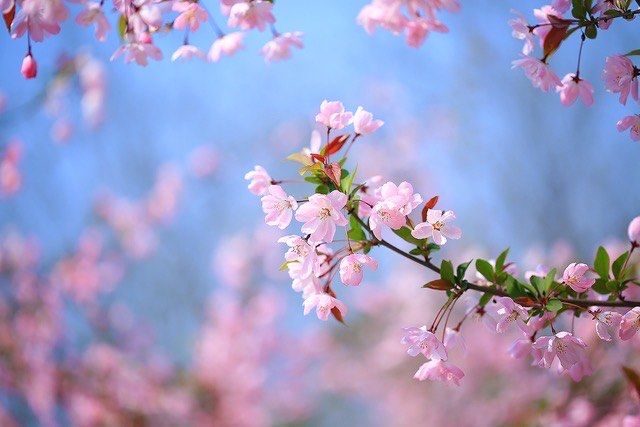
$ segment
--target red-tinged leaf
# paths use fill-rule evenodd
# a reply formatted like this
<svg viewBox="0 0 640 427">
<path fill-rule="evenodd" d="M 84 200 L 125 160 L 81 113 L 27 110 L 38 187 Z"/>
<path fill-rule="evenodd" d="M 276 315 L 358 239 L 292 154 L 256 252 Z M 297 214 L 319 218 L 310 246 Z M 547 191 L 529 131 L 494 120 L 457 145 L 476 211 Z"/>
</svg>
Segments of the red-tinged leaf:
<svg viewBox="0 0 640 427">
<path fill-rule="evenodd" d="M 422 287 L 437 290 L 447 290 L 452 289 L 453 285 L 450 281 L 443 279 L 436 279 L 423 285 Z"/>
<path fill-rule="evenodd" d="M 343 316 L 339 309 L 335 307 L 334 306 L 331 310 L 331 312 L 334 318 L 338 321 L 343 324 L 345 324 Z"/>
<path fill-rule="evenodd" d="M 640 376 L 638 372 L 631 368 L 626 366 L 622 366 L 621 368 L 623 372 L 624 375 L 634 388 L 639 397 L 640 395 Z"/>
<path fill-rule="evenodd" d="M 439 196 L 435 196 L 433 197 L 427 201 L 422 210 L 422 222 L 426 221 L 427 215 L 427 211 L 434 208 L 438 202 Z"/>
<path fill-rule="evenodd" d="M 325 165 L 324 170 L 326 174 L 336 186 L 336 187 L 340 187 L 341 175 L 341 168 L 339 164 L 338 163 L 334 163 L 329 165 Z"/>
<path fill-rule="evenodd" d="M 318 154 L 313 153 L 315 154 L 311 154 L 311 158 L 321 163 L 325 163 L 326 157 L 322 155 Z"/>
<path fill-rule="evenodd" d="M 520 305 L 526 307 L 533 307 L 539 304 L 533 299 L 529 297 L 519 297 L 514 299 L 515 302 Z"/>
<path fill-rule="evenodd" d="M 567 32 L 567 27 L 553 27 L 549 32 L 545 38 L 543 47 L 544 57 L 545 59 L 558 49 L 564 39 Z"/>
<path fill-rule="evenodd" d="M 349 138 L 350 134 L 345 134 L 336 137 L 330 142 L 326 146 L 323 151 L 324 156 L 329 156 L 338 152 L 343 146 Z"/>
<path fill-rule="evenodd" d="M 10 33 L 11 29 L 11 26 L 13 22 L 15 15 L 16 7 L 15 9 L 15 4 L 14 4 L 9 11 L 3 14 L 3 18 L 7 29 Z"/>
<path fill-rule="evenodd" d="M 547 17 L 553 28 L 567 28 L 571 23 L 571 21 L 560 18 L 554 15 L 552 15 L 548 14 Z"/>
</svg>

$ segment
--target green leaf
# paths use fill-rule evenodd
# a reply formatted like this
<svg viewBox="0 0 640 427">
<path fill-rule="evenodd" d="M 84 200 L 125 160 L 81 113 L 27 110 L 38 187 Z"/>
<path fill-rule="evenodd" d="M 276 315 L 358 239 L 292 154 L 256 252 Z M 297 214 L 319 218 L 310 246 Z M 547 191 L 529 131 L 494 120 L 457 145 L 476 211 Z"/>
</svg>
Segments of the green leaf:
<svg viewBox="0 0 640 427">
<path fill-rule="evenodd" d="M 557 312 L 563 308 L 563 304 L 560 300 L 556 299 L 551 299 L 553 300 L 548 301 L 546 305 L 547 310 L 553 312 Z"/>
<path fill-rule="evenodd" d="M 594 269 L 598 274 L 601 278 L 608 279 L 609 275 L 610 258 L 605 248 L 600 246 L 597 251 L 596 256 L 594 262 Z"/>
<path fill-rule="evenodd" d="M 126 19 L 124 15 L 120 15 L 118 21 L 118 33 L 121 39 L 125 39 L 124 38 L 127 28 L 127 23 Z"/>
<path fill-rule="evenodd" d="M 326 185 L 324 184 L 320 184 L 322 185 L 318 185 L 315 190 L 315 193 L 324 194 L 328 194 L 329 192 L 329 187 Z"/>
<path fill-rule="evenodd" d="M 352 216 L 350 216 L 350 228 L 348 232 L 348 238 L 355 241 L 362 241 L 367 240 L 366 235 L 363 230 L 359 222 Z"/>
<path fill-rule="evenodd" d="M 626 53 L 625 56 L 635 56 L 640 55 L 640 49 L 635 49 Z"/>
<path fill-rule="evenodd" d="M 325 182 L 319 177 L 314 175 L 312 176 L 308 176 L 304 177 L 304 180 L 307 182 L 317 184 L 322 184 Z"/>
<path fill-rule="evenodd" d="M 495 271 L 498 272 L 502 271 L 510 248 L 506 248 L 497 258 L 495 264 Z"/>
<path fill-rule="evenodd" d="M 601 279 L 597 279 L 592 288 L 594 291 L 600 294 L 605 295 L 609 294 L 610 292 L 607 288 L 607 282 L 609 282 L 605 279 L 599 278 Z"/>
<path fill-rule="evenodd" d="M 551 288 L 555 280 L 555 276 L 556 276 L 557 271 L 554 267 L 547 275 L 544 279 L 541 284 L 541 291 L 546 292 L 548 292 Z"/>
<path fill-rule="evenodd" d="M 414 238 L 411 234 L 411 230 L 407 227 L 405 226 L 397 230 L 393 230 L 395 234 L 407 242 L 413 244 L 417 246 L 420 246 L 424 243 L 424 239 L 418 239 Z"/>
<path fill-rule="evenodd" d="M 614 280 L 613 280 L 606 282 L 606 286 L 607 290 L 611 293 L 614 292 L 618 290 L 618 282 Z"/>
<path fill-rule="evenodd" d="M 494 271 L 493 267 L 488 261 L 481 259 L 477 259 L 475 264 L 477 271 L 489 281 L 493 281 L 494 277 Z"/>
<path fill-rule="evenodd" d="M 492 294 L 488 293 L 484 293 L 480 299 L 478 305 L 479 303 L 479 306 L 483 307 L 491 300 L 492 296 Z"/>
<path fill-rule="evenodd" d="M 459 281 L 463 279 L 469 266 L 471 262 L 471 261 L 465 263 L 459 264 L 456 270 L 456 276 L 458 280 Z"/>
<path fill-rule="evenodd" d="M 614 278 L 618 279 L 622 278 L 623 274 L 623 273 L 622 269 L 626 261 L 629 256 L 629 251 L 625 252 L 621 255 L 613 262 L 612 266 L 612 270 Z"/>
<path fill-rule="evenodd" d="M 597 29 L 595 25 L 588 25 L 585 29 L 584 31 L 587 38 L 591 39 L 595 39 L 597 36 Z"/>
<path fill-rule="evenodd" d="M 341 180 L 341 187 L 343 191 L 343 192 L 348 194 L 351 190 L 352 184 L 357 172 L 357 166 L 352 173 L 348 173 L 348 171 L 346 175 L 343 174 L 343 176 Z"/>
<path fill-rule="evenodd" d="M 456 281 L 454 274 L 453 266 L 450 260 L 442 260 L 441 264 L 440 269 L 441 278 L 448 281 L 452 283 L 452 284 L 457 282 Z"/>
</svg>

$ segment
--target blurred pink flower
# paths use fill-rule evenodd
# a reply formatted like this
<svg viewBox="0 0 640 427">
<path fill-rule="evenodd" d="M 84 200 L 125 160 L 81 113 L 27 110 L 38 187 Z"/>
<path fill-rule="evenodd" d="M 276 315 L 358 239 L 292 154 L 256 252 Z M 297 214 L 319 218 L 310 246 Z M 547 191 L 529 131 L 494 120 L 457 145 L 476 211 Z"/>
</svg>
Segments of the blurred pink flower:
<svg viewBox="0 0 640 427">
<path fill-rule="evenodd" d="M 352 118 L 353 114 L 349 111 L 345 111 L 344 105 L 339 101 L 331 101 L 323 100 L 320 106 L 320 111 L 315 117 L 315 121 L 324 125 L 332 129 L 338 130 L 344 128 Z"/>
<path fill-rule="evenodd" d="M 407 354 L 413 357 L 422 354 L 429 359 L 434 359 L 447 360 L 447 351 L 445 347 L 435 335 L 424 326 L 420 327 L 403 327 L 404 335 L 400 343 L 407 346 Z"/>
<path fill-rule="evenodd" d="M 267 25 L 275 23 L 275 18 L 272 13 L 272 2 L 264 0 L 253 0 L 249 1 L 242 1 L 234 3 L 229 10 L 228 26 L 233 27 L 238 27 L 245 30 L 255 28 L 263 31 Z"/>
<path fill-rule="evenodd" d="M 350 121 L 353 125 L 356 134 L 363 135 L 369 134 L 374 132 L 381 127 L 384 123 L 382 120 L 376 119 L 374 121 L 372 113 L 365 110 L 360 106 L 359 106 Z"/>
<path fill-rule="evenodd" d="M 104 14 L 101 3 L 89 1 L 84 4 L 86 8 L 77 15 L 76 19 L 76 23 L 83 26 L 88 26 L 92 24 L 96 25 L 95 36 L 98 41 L 106 41 L 106 36 L 111 27 Z"/>
<path fill-rule="evenodd" d="M 334 235 L 336 230 L 336 226 L 346 226 L 348 222 L 341 210 L 345 207 L 347 200 L 347 195 L 336 190 L 327 195 L 321 194 L 315 194 L 309 197 L 309 201 L 301 205 L 296 212 L 295 216 L 296 220 L 304 223 L 301 229 L 303 233 L 311 234 L 309 240 L 315 242 L 324 242 L 329 243 L 333 241 Z"/>
<path fill-rule="evenodd" d="M 628 229 L 628 237 L 630 242 L 636 246 L 640 246 L 640 216 L 633 219 L 629 224 Z"/>
<path fill-rule="evenodd" d="M 618 337 L 620 332 L 621 325 L 623 317 L 620 313 L 609 311 L 604 312 L 596 314 L 596 332 L 599 337 L 603 340 L 607 341 L 611 341 L 613 337 Z"/>
<path fill-rule="evenodd" d="M 205 54 L 199 49 L 195 46 L 187 44 L 183 44 L 173 53 L 171 59 L 172 61 L 181 60 L 188 61 L 194 58 L 205 59 Z"/>
<path fill-rule="evenodd" d="M 222 56 L 232 56 L 243 47 L 243 41 L 244 33 L 240 32 L 233 32 L 217 38 L 213 43 L 208 53 L 207 58 L 212 62 L 216 62 L 220 60 Z"/>
<path fill-rule="evenodd" d="M 524 307 L 514 302 L 510 297 L 500 297 L 496 299 L 498 304 L 503 306 L 497 310 L 497 316 L 499 316 L 496 326 L 496 332 L 500 333 L 504 333 L 513 322 L 525 333 L 529 332 L 524 322 L 529 316 L 527 311 Z"/>
<path fill-rule="evenodd" d="M 261 198 L 262 208 L 265 214 L 266 214 L 265 221 L 267 225 L 276 226 L 281 229 L 285 229 L 291 221 L 293 215 L 293 211 L 297 210 L 298 205 L 294 197 L 287 195 L 279 185 L 272 185 L 268 187 L 268 194 Z"/>
<path fill-rule="evenodd" d="M 249 191 L 254 194 L 260 196 L 266 194 L 270 185 L 272 185 L 273 181 L 269 174 L 267 172 L 262 166 L 256 165 L 253 170 L 246 173 L 244 177 L 245 180 L 250 180 L 248 187 Z"/>
<path fill-rule="evenodd" d="M 625 130 L 630 128 L 630 135 L 632 140 L 636 141 L 640 141 L 640 115 L 630 115 L 632 116 L 627 116 L 622 119 L 618 121 L 616 126 L 618 131 L 621 132 Z"/>
<path fill-rule="evenodd" d="M 464 376 L 464 372 L 459 368 L 453 364 L 449 364 L 441 360 L 436 359 L 425 363 L 419 367 L 418 371 L 415 373 L 414 378 L 422 381 L 426 380 L 452 383 L 458 386 L 460 385 L 460 381 Z"/>
<path fill-rule="evenodd" d="M 632 61 L 625 56 L 619 55 L 606 57 L 605 66 L 602 76 L 606 87 L 609 92 L 620 94 L 619 101 L 621 104 L 626 105 L 627 99 L 630 94 L 634 100 L 638 101 L 638 72 Z"/>
<path fill-rule="evenodd" d="M 555 73 L 551 70 L 547 64 L 536 58 L 527 56 L 512 62 L 512 68 L 521 67 L 527 77 L 535 87 L 539 88 L 546 93 L 550 89 L 562 86 L 562 83 Z"/>
<path fill-rule="evenodd" d="M 303 303 L 304 313 L 306 316 L 315 306 L 317 316 L 320 320 L 327 321 L 333 307 L 334 308 L 338 309 L 343 318 L 347 313 L 347 306 L 339 300 L 325 293 L 316 293 L 306 298 Z"/>
<path fill-rule="evenodd" d="M 578 77 L 572 73 L 568 73 L 562 80 L 562 87 L 556 87 L 556 91 L 560 93 L 560 99 L 562 104 L 566 106 L 572 105 L 579 96 L 584 104 L 588 106 L 592 105 L 594 101 L 593 94 L 594 90 L 592 85 L 587 81 Z"/>
<path fill-rule="evenodd" d="M 637 332 L 640 326 L 640 307 L 634 307 L 626 313 L 623 317 L 621 322 L 619 335 L 622 340 L 628 340 L 632 338 Z"/>
<path fill-rule="evenodd" d="M 194 32 L 198 30 L 201 23 L 208 21 L 208 15 L 205 9 L 196 2 L 186 1 L 177 1 L 173 3 L 172 10 L 179 13 L 173 22 L 173 26 L 175 29 L 184 30 L 188 29 L 189 31 Z"/>
<path fill-rule="evenodd" d="M 289 32 L 277 35 L 263 46 L 260 53 L 264 56 L 266 62 L 271 62 L 291 58 L 291 50 L 293 47 L 302 48 L 304 47 L 302 40 L 303 33 L 298 31 L 293 32 Z"/>
<path fill-rule="evenodd" d="M 341 259 L 339 272 L 342 283 L 349 286 L 358 286 L 361 282 L 363 278 L 363 266 L 367 266 L 373 270 L 377 270 L 378 264 L 370 255 L 353 253 Z"/>
</svg>

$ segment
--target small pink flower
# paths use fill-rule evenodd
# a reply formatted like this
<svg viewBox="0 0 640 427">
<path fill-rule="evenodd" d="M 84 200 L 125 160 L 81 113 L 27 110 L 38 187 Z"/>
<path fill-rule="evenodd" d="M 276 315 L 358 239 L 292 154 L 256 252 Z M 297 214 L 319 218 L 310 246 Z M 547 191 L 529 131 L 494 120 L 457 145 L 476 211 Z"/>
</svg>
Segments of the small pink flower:
<svg viewBox="0 0 640 427">
<path fill-rule="evenodd" d="M 208 21 L 208 15 L 205 9 L 196 2 L 184 1 L 179 1 L 174 3 L 172 7 L 173 11 L 180 13 L 173 22 L 173 28 L 181 30 L 187 29 L 192 32 L 197 31 L 202 23 Z"/>
<path fill-rule="evenodd" d="M 632 140 L 636 141 L 640 141 L 640 115 L 634 115 L 630 116 L 627 116 L 622 119 L 618 121 L 616 126 L 618 131 L 621 132 L 625 130 L 630 128 L 630 135 Z"/>
<path fill-rule="evenodd" d="M 640 326 L 640 307 L 634 307 L 623 316 L 621 324 L 620 329 L 619 335 L 622 340 L 628 340 L 632 338 L 637 332 Z"/>
<path fill-rule="evenodd" d="M 640 245 L 640 216 L 633 219 L 629 224 L 628 229 L 628 233 L 629 241 L 636 246 Z"/>
<path fill-rule="evenodd" d="M 460 381 L 464 376 L 464 372 L 456 366 L 445 362 L 441 360 L 432 360 L 420 366 L 417 372 L 415 373 L 414 378 L 422 381 L 426 380 L 437 381 L 452 383 L 458 386 L 460 385 Z"/>
<path fill-rule="evenodd" d="M 445 347 L 432 332 L 428 331 L 426 325 L 419 328 L 417 327 L 408 327 L 402 328 L 405 334 L 400 343 L 407 346 L 407 354 L 413 357 L 422 354 L 429 359 L 434 359 L 447 360 L 447 352 Z"/>
<path fill-rule="evenodd" d="M 549 67 L 547 64 L 536 58 L 527 56 L 523 58 L 512 62 L 512 68 L 520 67 L 524 70 L 526 77 L 530 80 L 534 87 L 540 88 L 542 91 L 547 92 L 551 89 L 562 85 L 561 81 Z"/>
<path fill-rule="evenodd" d="M 527 281 L 529 281 L 531 277 L 535 276 L 540 277 L 546 277 L 550 270 L 547 266 L 540 264 L 536 266 L 536 270 L 530 271 L 532 270 L 526 271 L 525 270 L 524 276 Z"/>
<path fill-rule="evenodd" d="M 586 358 L 585 349 L 587 346 L 582 339 L 575 337 L 570 332 L 560 332 L 552 336 L 544 336 L 537 339 L 532 348 L 542 350 L 541 357 L 535 362 L 539 365 L 547 368 L 551 367 L 554 360 L 557 356 L 563 369 L 568 370 Z"/>
<path fill-rule="evenodd" d="M 264 57 L 266 62 L 270 62 L 287 59 L 291 57 L 291 48 L 296 47 L 302 49 L 304 45 L 301 38 L 304 33 L 297 31 L 295 32 L 289 32 L 277 35 L 271 40 L 266 43 L 261 49 L 261 53 Z"/>
<path fill-rule="evenodd" d="M 270 185 L 272 185 L 272 179 L 265 169 L 262 166 L 256 165 L 253 170 L 245 174 L 244 179 L 246 180 L 250 180 L 248 187 L 249 191 L 255 195 L 259 195 L 260 196 L 266 194 Z"/>
<path fill-rule="evenodd" d="M 304 223 L 301 229 L 303 233 L 310 233 L 310 241 L 328 243 L 332 242 L 336 231 L 336 226 L 346 226 L 348 222 L 341 211 L 347 203 L 347 195 L 336 190 L 327 195 L 321 194 L 315 194 L 309 197 L 309 201 L 301 205 L 295 215 L 296 220 Z"/>
<path fill-rule="evenodd" d="M 306 278 L 312 275 L 316 266 L 318 257 L 315 248 L 310 245 L 306 240 L 299 236 L 295 235 L 283 236 L 277 241 L 280 243 L 284 243 L 288 245 L 289 249 L 285 255 L 285 260 L 289 263 L 293 263 L 299 266 L 296 277 L 301 278 Z"/>
<path fill-rule="evenodd" d="M 106 41 L 106 35 L 111 27 L 104 14 L 101 4 L 96 2 L 87 2 L 85 5 L 86 9 L 79 13 L 76 18 L 76 23 L 83 26 L 88 26 L 92 24 L 96 24 L 95 36 L 98 41 Z"/>
<path fill-rule="evenodd" d="M 524 322 L 528 317 L 528 313 L 526 309 L 513 301 L 510 297 L 499 297 L 496 302 L 502 306 L 496 313 L 499 319 L 496 325 L 496 332 L 503 333 L 508 329 L 509 325 L 515 322 L 516 324 L 523 332 L 528 333 L 529 331 Z"/>
<path fill-rule="evenodd" d="M 453 239 L 457 239 L 461 238 L 462 233 L 460 228 L 446 224 L 456 218 L 453 211 L 445 211 L 430 209 L 427 212 L 427 221 L 419 224 L 411 232 L 412 236 L 418 239 L 425 239 L 432 236 L 434 243 L 440 245 L 444 245 L 448 238 Z"/>
<path fill-rule="evenodd" d="M 320 106 L 320 112 L 316 115 L 315 119 L 317 123 L 321 123 L 330 128 L 338 130 L 344 128 L 350 121 L 353 115 L 351 112 L 346 111 L 342 103 L 338 101 L 330 101 L 324 100 Z"/>
<path fill-rule="evenodd" d="M 170 60 L 174 61 L 179 60 L 188 61 L 194 58 L 204 59 L 205 57 L 204 53 L 199 49 L 195 46 L 187 44 L 182 44 L 173 54 Z"/>
<path fill-rule="evenodd" d="M 272 226 L 276 226 L 281 229 L 285 229 L 290 223 L 294 212 L 297 208 L 297 203 L 294 197 L 287 195 L 281 187 L 277 185 L 272 185 L 268 187 L 268 195 L 263 196 L 261 199 L 263 211 L 266 214 L 265 219 L 266 224 Z"/>
<path fill-rule="evenodd" d="M 37 63 L 30 53 L 24 57 L 21 68 L 21 72 L 22 76 L 26 79 L 34 79 L 37 75 Z"/>
<path fill-rule="evenodd" d="M 523 358 L 529 355 L 532 351 L 532 341 L 528 338 L 520 338 L 514 341 L 507 351 L 512 358 L 519 359 Z"/>
<path fill-rule="evenodd" d="M 46 36 L 53 35 L 60 33 L 60 27 L 58 18 L 62 18 L 64 12 L 66 12 L 66 7 L 59 5 L 64 9 L 60 9 L 60 14 L 56 13 L 55 5 L 49 0 L 23 0 L 20 9 L 12 23 L 11 28 L 11 38 L 17 38 L 23 36 L 27 31 L 30 38 L 34 41 L 41 42 Z"/>
<path fill-rule="evenodd" d="M 464 339 L 461 333 L 457 330 L 447 327 L 445 331 L 445 335 L 443 343 L 447 350 L 451 350 L 455 348 L 459 348 L 463 353 L 466 353 L 466 344 Z"/>
<path fill-rule="evenodd" d="M 529 55 L 533 52 L 534 48 L 534 35 L 524 17 L 520 12 L 513 10 L 511 12 L 517 15 L 517 17 L 510 20 L 508 22 L 512 29 L 512 36 L 517 39 L 524 40 L 524 45 L 521 52 L 525 55 Z"/>
<path fill-rule="evenodd" d="M 605 66 L 602 76 L 608 91 L 614 93 L 620 93 L 619 102 L 625 105 L 630 93 L 634 100 L 638 101 L 638 72 L 632 61 L 625 56 L 619 55 L 606 57 Z"/>
<path fill-rule="evenodd" d="M 326 321 L 328 318 L 333 308 L 337 308 L 342 316 L 343 318 L 347 313 L 347 306 L 339 300 L 325 293 L 315 293 L 306 298 L 303 303 L 304 311 L 304 315 L 307 315 L 315 306 L 317 317 L 321 320 Z"/>
<path fill-rule="evenodd" d="M 599 337 L 603 340 L 607 341 L 611 341 L 613 337 L 618 337 L 620 329 L 623 318 L 620 313 L 609 311 L 605 311 L 607 312 L 597 313 L 596 322 L 596 332 Z"/>
<path fill-rule="evenodd" d="M 397 185 L 392 182 L 387 182 L 375 191 L 375 197 L 379 200 L 372 209 L 369 220 L 369 224 L 375 236 L 381 240 L 382 226 L 385 225 L 395 230 L 399 229 L 406 224 L 406 216 L 410 214 L 422 201 L 420 194 L 414 192 L 412 185 L 407 182 L 403 182 Z"/>
<path fill-rule="evenodd" d="M 148 65 L 148 58 L 150 58 L 158 61 L 162 59 L 162 51 L 154 45 L 151 37 L 148 33 L 144 33 L 137 36 L 130 36 L 128 35 L 125 37 L 126 43 L 120 46 L 110 58 L 111 62 L 123 54 L 125 63 L 136 62 L 139 66 L 144 66 Z"/>
<path fill-rule="evenodd" d="M 208 53 L 208 61 L 215 62 L 219 61 L 222 56 L 232 56 L 243 47 L 243 41 L 244 33 L 240 32 L 233 32 L 217 38 L 213 43 Z"/>
<path fill-rule="evenodd" d="M 246 30 L 254 28 L 258 28 L 262 32 L 268 24 L 272 24 L 275 22 L 275 18 L 272 13 L 272 3 L 264 0 L 239 1 L 230 7 L 229 14 L 228 25 L 231 27 L 238 27 Z"/>
<path fill-rule="evenodd" d="M 576 292 L 581 293 L 586 291 L 594 285 L 595 279 L 590 273 L 590 267 L 583 263 L 571 263 L 565 270 L 563 274 L 563 281 L 565 285 L 569 286 Z"/>
<path fill-rule="evenodd" d="M 363 278 L 363 266 L 367 266 L 374 270 L 378 268 L 378 263 L 371 256 L 364 254 L 353 254 L 353 253 L 341 259 L 340 268 L 340 272 L 339 270 L 341 280 L 345 285 L 352 286 L 358 286 L 361 282 Z"/>
<path fill-rule="evenodd" d="M 384 124 L 383 121 L 378 119 L 374 120 L 373 115 L 369 112 L 365 111 L 360 105 L 349 122 L 353 124 L 355 133 L 361 135 L 369 134 L 374 132 Z"/>
<path fill-rule="evenodd" d="M 573 104 L 579 96 L 585 105 L 590 106 L 592 105 L 594 101 L 593 94 L 594 90 L 591 84 L 587 81 L 578 77 L 572 73 L 568 73 L 562 80 L 562 86 L 556 88 L 556 91 L 560 93 L 560 98 L 562 105 L 569 106 Z"/>
</svg>

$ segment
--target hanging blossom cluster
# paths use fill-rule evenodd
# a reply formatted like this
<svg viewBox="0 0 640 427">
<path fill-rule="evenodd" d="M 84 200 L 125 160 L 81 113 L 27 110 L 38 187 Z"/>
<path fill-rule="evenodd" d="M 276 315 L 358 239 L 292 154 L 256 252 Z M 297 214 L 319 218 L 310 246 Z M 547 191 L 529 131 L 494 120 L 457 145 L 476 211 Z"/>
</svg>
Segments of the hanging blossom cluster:
<svg viewBox="0 0 640 427">
<path fill-rule="evenodd" d="M 561 103 L 566 106 L 573 105 L 578 98 L 588 107 L 594 103 L 594 89 L 592 84 L 582 76 L 580 64 L 584 46 L 587 41 L 596 39 L 599 31 L 606 31 L 618 20 L 632 21 L 640 12 L 640 8 L 632 8 L 632 0 L 556 0 L 550 4 L 534 9 L 533 14 L 537 22 L 531 25 L 521 13 L 515 11 L 516 17 L 509 21 L 513 37 L 523 41 L 522 58 L 513 61 L 513 68 L 520 67 L 534 86 L 545 92 L 554 91 L 558 93 Z M 623 54 L 615 54 L 605 58 L 602 78 L 604 86 L 608 92 L 618 95 L 620 104 L 626 105 L 629 97 L 638 102 L 638 80 L 640 69 L 632 62 L 631 57 L 640 55 L 640 48 Z M 549 66 L 549 61 L 553 55 L 574 33 L 580 36 L 580 46 L 578 52 L 576 71 L 568 73 L 561 79 Z M 631 140 L 640 141 L 640 115 L 635 114 L 624 117 L 617 122 L 618 131 L 630 130 Z M 535 53 L 537 44 L 543 53 L 540 59 Z M 636 1 L 635 6 L 640 6 Z"/>
<path fill-rule="evenodd" d="M 535 365 L 547 368 L 555 367 L 577 381 L 592 373 L 584 341 L 566 328 L 568 322 L 574 315 L 592 318 L 598 336 L 607 342 L 614 339 L 629 340 L 640 328 L 640 301 L 628 300 L 623 294 L 627 289 L 640 286 L 628 259 L 640 245 L 640 217 L 633 219 L 628 228 L 629 248 L 612 261 L 604 246 L 599 248 L 592 265 L 576 262 L 569 264 L 560 275 L 558 269 L 540 265 L 536 271 L 526 272 L 524 280 L 518 277 L 516 266 L 507 260 L 508 250 L 503 251 L 495 260 L 475 259 L 475 277 L 466 274 L 471 261 L 454 266 L 452 261 L 443 259 L 438 267 L 431 257 L 450 239 L 461 239 L 461 230 L 451 223 L 456 219 L 453 211 L 437 209 L 438 196 L 425 200 L 408 182 L 372 185 L 373 180 L 358 183 L 355 179 L 356 170 L 347 170 L 347 155 L 354 143 L 363 136 L 376 131 L 383 124 L 360 106 L 355 113 L 346 110 L 341 102 L 324 100 L 316 117 L 316 122 L 326 127 L 327 140 L 323 147 L 311 147 L 288 157 L 302 165 L 300 172 L 306 182 L 315 187 L 312 194 L 300 198 L 289 194 L 282 187 L 287 181 L 275 179 L 260 165 L 245 175 L 249 190 L 261 198 L 266 224 L 285 230 L 294 219 L 299 223 L 299 233 L 282 237 L 278 241 L 288 246 L 283 267 L 292 279 L 292 289 L 302 293 L 304 314 L 314 309 L 319 319 L 326 320 L 331 316 L 343 323 L 348 309 L 338 297 L 334 282 L 336 273 L 345 287 L 360 286 L 365 270 L 374 270 L 379 266 L 370 253 L 373 248 L 384 247 L 438 274 L 437 278 L 422 286 L 447 293 L 447 300 L 436 314 L 430 326 L 407 327 L 402 342 L 411 356 L 424 356 L 427 360 L 414 375 L 419 380 L 435 380 L 458 384 L 464 375 L 461 369 L 448 360 L 448 350 L 462 344 L 461 328 L 470 313 L 478 314 L 490 328 L 500 334 L 515 326 L 523 334 L 508 351 L 517 358 L 531 357 Z M 473 306 L 455 326 L 448 324 L 456 302 L 467 292 L 479 295 Z M 383 234 L 393 232 L 412 247 L 407 251 L 384 239 Z M 418 219 L 412 218 L 412 212 L 420 212 Z M 353 126 L 353 132 L 343 131 L 348 126 Z"/>
<path fill-rule="evenodd" d="M 378 26 L 396 35 L 404 34 L 408 45 L 415 48 L 420 47 L 431 32 L 448 33 L 448 28 L 438 18 L 438 13 L 442 10 L 455 13 L 461 9 L 458 0 L 373 0 L 363 7 L 357 18 L 358 24 L 364 27 L 367 33 L 372 34 Z"/>
<path fill-rule="evenodd" d="M 230 56 L 242 49 L 245 31 L 252 30 L 262 31 L 269 29 L 273 36 L 262 48 L 261 53 L 267 62 L 289 58 L 293 48 L 303 48 L 302 33 L 297 31 L 280 34 L 274 27 L 273 0 L 219 0 L 219 9 L 231 31 L 226 33 L 216 21 L 202 0 L 114 0 L 110 1 L 72 0 L 0 0 L 0 12 L 13 39 L 26 38 L 27 50 L 21 66 L 21 72 L 25 79 L 36 78 L 38 69 L 32 42 L 41 42 L 60 33 L 62 23 L 70 18 L 71 12 L 68 4 L 77 4 L 81 9 L 76 12 L 74 22 L 80 26 L 94 28 L 95 39 L 104 43 L 115 26 L 122 42 L 112 56 L 112 60 L 122 56 L 127 63 L 133 62 L 145 67 L 150 60 L 162 60 L 163 54 L 154 42 L 154 36 L 175 30 L 183 34 L 183 44 L 177 48 L 171 57 L 173 61 L 197 58 L 217 63 L 223 56 Z M 214 39 L 207 52 L 189 43 L 189 35 L 208 24 L 213 31 Z"/>
</svg>

